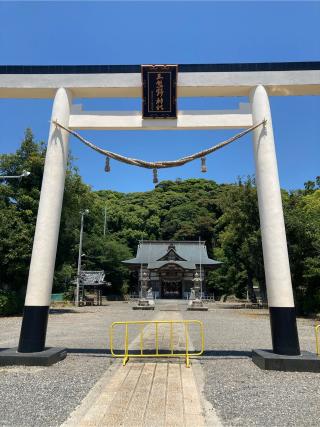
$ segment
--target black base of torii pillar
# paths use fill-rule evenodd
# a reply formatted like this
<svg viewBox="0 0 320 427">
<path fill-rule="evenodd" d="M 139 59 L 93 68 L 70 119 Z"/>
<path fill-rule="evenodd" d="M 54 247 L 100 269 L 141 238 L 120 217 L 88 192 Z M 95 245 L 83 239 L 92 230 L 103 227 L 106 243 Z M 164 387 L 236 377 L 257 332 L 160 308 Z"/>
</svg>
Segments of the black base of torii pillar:
<svg viewBox="0 0 320 427">
<path fill-rule="evenodd" d="M 0 366 L 20 365 L 27 366 L 49 366 L 58 362 L 64 359 L 67 355 L 67 350 L 64 348 L 50 348 L 50 347 L 40 352 L 31 352 L 25 353 L 19 352 L 17 348 L 13 348 L 2 350 L 0 353 Z"/>
<path fill-rule="evenodd" d="M 24 308 L 19 344 L 17 348 L 11 348 L 0 351 L 0 366 L 16 365 L 35 366 L 49 366 L 62 360 L 67 356 L 67 350 L 64 348 L 55 348 L 53 347 L 45 348 L 45 342 L 48 318 L 49 307 L 38 307 L 34 306 L 28 307 Z"/>
<path fill-rule="evenodd" d="M 276 354 L 270 350 L 252 350 L 252 359 L 253 363 L 261 369 L 266 370 L 282 371 L 291 372 L 309 372 L 320 373 L 320 358 L 315 354 L 307 351 L 303 351 L 298 355 L 291 355 L 293 356 Z"/>
</svg>

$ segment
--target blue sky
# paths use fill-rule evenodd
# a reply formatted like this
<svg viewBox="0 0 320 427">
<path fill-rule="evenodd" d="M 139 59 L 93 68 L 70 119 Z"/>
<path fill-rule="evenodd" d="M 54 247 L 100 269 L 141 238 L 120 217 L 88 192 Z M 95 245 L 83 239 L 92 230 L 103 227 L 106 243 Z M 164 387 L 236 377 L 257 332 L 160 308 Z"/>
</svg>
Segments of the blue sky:
<svg viewBox="0 0 320 427">
<path fill-rule="evenodd" d="M 140 2 L 0 2 L 0 63 L 18 65 L 43 64 L 125 64 L 162 63 L 210 63 L 316 61 L 320 60 L 320 2 Z M 288 189 L 301 188 L 304 182 L 319 175 L 319 131 L 320 97 L 270 97 L 278 158 L 281 186 Z M 139 132 L 135 131 L 87 131 L 81 133 L 97 144 L 120 153 L 149 160 L 169 160 L 189 154 L 212 145 L 234 134 L 236 131 Z M 119 191 L 145 191 L 153 188 L 151 171 L 112 162 L 112 172 L 106 175 L 103 170 L 104 159 L 71 138 L 71 149 L 84 181 L 96 189 L 111 189 Z M 38 141 L 47 139 L 52 100 L 0 100 L 0 149 L 2 153 L 15 151 L 19 145 L 26 127 L 31 127 Z M 212 179 L 218 182 L 234 182 L 238 177 L 254 174 L 251 136 L 247 137 L 207 158 L 208 173 L 201 174 L 199 161 L 176 169 L 160 170 L 159 179 L 169 179 L 198 177 Z M 239 102 L 247 102 L 246 98 L 201 98 L 195 99 L 179 99 L 179 109 L 220 109 L 235 108 Z M 78 100 L 74 103 L 82 103 L 85 109 L 117 110 L 140 109 L 141 100 L 123 99 Z"/>
</svg>

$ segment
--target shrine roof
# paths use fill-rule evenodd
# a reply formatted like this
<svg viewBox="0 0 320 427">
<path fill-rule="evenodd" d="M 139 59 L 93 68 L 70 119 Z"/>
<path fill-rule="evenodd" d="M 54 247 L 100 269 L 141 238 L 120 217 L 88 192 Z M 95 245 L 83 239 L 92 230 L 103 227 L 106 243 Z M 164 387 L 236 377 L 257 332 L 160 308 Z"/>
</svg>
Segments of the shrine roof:
<svg viewBox="0 0 320 427">
<path fill-rule="evenodd" d="M 171 261 L 157 261 L 149 263 L 148 262 L 147 268 L 151 270 L 161 268 L 169 264 L 174 264 L 179 266 L 183 268 L 184 269 L 191 270 L 195 270 L 196 268 L 196 264 L 188 261 L 175 261 L 169 260 Z"/>
<path fill-rule="evenodd" d="M 186 263 L 186 268 L 192 264 L 213 265 L 218 265 L 222 263 L 208 257 L 206 246 L 204 241 L 145 241 L 141 241 L 138 246 L 136 257 L 128 260 L 122 261 L 127 264 L 148 264 L 155 265 L 154 262 L 161 266 L 169 262 L 174 261 L 182 266 Z M 176 260 L 164 260 L 158 261 L 161 259 L 169 252 L 173 245 L 175 250 L 175 251 L 179 256 L 186 261 Z"/>
</svg>

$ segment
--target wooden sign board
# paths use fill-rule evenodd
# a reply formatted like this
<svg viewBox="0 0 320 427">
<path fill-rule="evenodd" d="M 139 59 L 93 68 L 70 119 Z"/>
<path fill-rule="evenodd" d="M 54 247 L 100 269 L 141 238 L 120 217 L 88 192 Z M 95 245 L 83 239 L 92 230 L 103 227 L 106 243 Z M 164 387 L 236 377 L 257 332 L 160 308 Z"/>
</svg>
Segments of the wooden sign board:
<svg viewBox="0 0 320 427">
<path fill-rule="evenodd" d="M 177 116 L 176 96 L 177 86 L 177 77 L 178 65 L 142 65 L 141 68 L 142 77 L 143 97 L 142 114 L 143 118 L 152 118 L 157 119 L 176 118 Z"/>
</svg>

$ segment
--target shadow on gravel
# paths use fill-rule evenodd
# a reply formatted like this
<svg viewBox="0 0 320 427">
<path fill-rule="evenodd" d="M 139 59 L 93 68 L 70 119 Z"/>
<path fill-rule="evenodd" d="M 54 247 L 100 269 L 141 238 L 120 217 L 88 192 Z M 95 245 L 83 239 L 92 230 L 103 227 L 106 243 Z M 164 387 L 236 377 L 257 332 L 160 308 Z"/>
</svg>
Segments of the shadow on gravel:
<svg viewBox="0 0 320 427">
<path fill-rule="evenodd" d="M 233 359 L 237 358 L 239 359 L 248 358 L 252 357 L 252 351 L 230 350 L 205 350 L 202 356 L 196 358 L 200 360 L 203 358 L 209 359 L 212 358 L 218 358 Z M 110 349 L 82 348 L 67 348 L 67 354 L 78 354 L 91 355 L 94 357 L 99 357 L 104 356 L 109 358 L 112 357 Z M 133 358 L 135 354 L 140 354 L 140 350 L 131 350 L 130 354 Z M 146 350 L 143 354 L 154 354 L 154 350 Z M 0 348 L 0 352 L 9 349 L 7 348 Z M 192 357 L 192 352 L 190 352 L 190 356 Z M 159 351 L 159 355 L 161 355 L 161 351 Z M 172 356 L 174 357 L 175 352 Z"/>
<path fill-rule="evenodd" d="M 111 356 L 111 352 L 110 349 L 97 349 L 91 348 L 93 349 L 79 348 L 67 348 L 67 352 L 71 354 L 85 354 L 100 355 Z M 145 350 L 144 350 L 143 354 L 152 356 L 155 355 L 156 350 L 151 350 L 147 349 Z M 133 356 L 137 355 L 141 355 L 140 350 L 130 350 L 130 352 L 129 356 L 135 357 Z M 115 350 L 115 354 L 119 356 L 123 356 L 123 354 L 124 350 Z M 164 350 L 159 350 L 159 355 L 164 354 L 168 354 L 168 351 Z M 180 353 L 180 351 L 175 351 L 173 353 L 173 358 L 175 355 Z M 190 352 L 189 355 L 192 356 L 193 352 Z"/>
<path fill-rule="evenodd" d="M 101 355 L 105 356 L 110 357 L 111 355 L 110 349 L 106 349 L 84 348 L 67 348 L 67 353 L 72 354 L 83 354 L 96 356 Z"/>
<path fill-rule="evenodd" d="M 72 313 L 76 313 L 78 312 L 73 309 L 62 309 L 59 308 L 55 309 L 51 309 L 49 310 L 49 314 L 61 314 Z"/>
<path fill-rule="evenodd" d="M 203 357 L 212 358 L 216 357 L 217 358 L 250 358 L 252 357 L 252 353 L 251 351 L 233 350 L 207 350 L 203 352 Z"/>
</svg>

